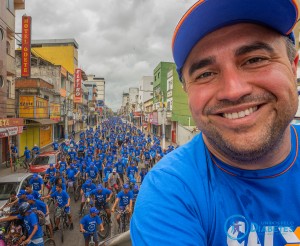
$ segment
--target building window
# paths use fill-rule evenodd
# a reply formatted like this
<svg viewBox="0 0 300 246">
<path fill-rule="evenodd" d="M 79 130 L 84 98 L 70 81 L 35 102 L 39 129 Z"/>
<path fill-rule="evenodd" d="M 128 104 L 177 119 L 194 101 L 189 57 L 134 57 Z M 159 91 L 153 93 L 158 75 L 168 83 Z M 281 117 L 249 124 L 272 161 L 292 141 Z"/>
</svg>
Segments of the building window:
<svg viewBox="0 0 300 246">
<path fill-rule="evenodd" d="M 160 76 L 160 72 L 158 72 L 158 79 Z"/>
<path fill-rule="evenodd" d="M 153 92 L 151 92 L 150 95 L 153 96 Z"/>
<path fill-rule="evenodd" d="M 13 14 L 14 14 L 14 0 L 6 0 L 6 6 L 9 11 Z"/>
<path fill-rule="evenodd" d="M 6 45 L 6 52 L 9 56 L 10 52 L 10 44 L 7 40 Z"/>
<path fill-rule="evenodd" d="M 4 38 L 4 32 L 2 28 L 0 28 L 0 40 L 1 42 Z"/>
<path fill-rule="evenodd" d="M 153 85 L 153 82 L 150 82 L 150 85 Z"/>
<path fill-rule="evenodd" d="M 1 89 L 4 85 L 3 76 L 0 75 L 0 87 Z"/>
</svg>

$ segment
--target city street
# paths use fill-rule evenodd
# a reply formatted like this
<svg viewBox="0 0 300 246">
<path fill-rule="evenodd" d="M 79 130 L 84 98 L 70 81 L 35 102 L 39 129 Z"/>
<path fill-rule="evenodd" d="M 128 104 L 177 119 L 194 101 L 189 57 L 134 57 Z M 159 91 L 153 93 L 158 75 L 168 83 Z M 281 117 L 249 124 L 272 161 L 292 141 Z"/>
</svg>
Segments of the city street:
<svg viewBox="0 0 300 246">
<path fill-rule="evenodd" d="M 66 245 L 71 246 L 84 245 L 84 241 L 82 233 L 80 233 L 79 229 L 79 225 L 81 217 L 80 217 L 78 213 L 80 208 L 80 201 L 75 202 L 73 198 L 73 193 L 70 193 L 71 199 L 71 212 L 73 220 L 74 225 L 74 229 L 72 230 L 67 230 L 64 237 L 64 243 L 62 243 L 60 237 L 60 233 L 59 231 L 54 234 L 54 238 L 56 243 L 56 245 L 60 245 L 62 246 Z M 112 215 L 111 234 L 107 237 L 113 236 L 117 234 L 117 223 L 114 217 L 114 215 Z M 5 165 L 1 165 L 0 170 L 0 178 L 7 175 L 11 173 L 10 168 L 6 168 Z M 17 172 L 19 173 L 23 173 L 24 172 L 23 168 L 18 168 Z M 51 214 L 51 218 L 53 221 L 53 208 L 50 210 Z"/>
</svg>

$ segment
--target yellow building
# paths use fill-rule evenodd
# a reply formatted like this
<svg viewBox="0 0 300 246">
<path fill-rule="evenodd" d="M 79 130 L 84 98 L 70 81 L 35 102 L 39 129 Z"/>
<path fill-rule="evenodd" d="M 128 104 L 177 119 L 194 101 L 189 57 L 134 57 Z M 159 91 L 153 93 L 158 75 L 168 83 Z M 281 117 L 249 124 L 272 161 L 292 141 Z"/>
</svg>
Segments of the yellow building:
<svg viewBox="0 0 300 246">
<path fill-rule="evenodd" d="M 32 53 L 56 65 L 61 65 L 73 76 L 76 68 L 78 68 L 78 43 L 73 39 L 52 39 L 50 40 L 32 40 L 31 44 L 32 50 L 31 48 Z"/>
</svg>

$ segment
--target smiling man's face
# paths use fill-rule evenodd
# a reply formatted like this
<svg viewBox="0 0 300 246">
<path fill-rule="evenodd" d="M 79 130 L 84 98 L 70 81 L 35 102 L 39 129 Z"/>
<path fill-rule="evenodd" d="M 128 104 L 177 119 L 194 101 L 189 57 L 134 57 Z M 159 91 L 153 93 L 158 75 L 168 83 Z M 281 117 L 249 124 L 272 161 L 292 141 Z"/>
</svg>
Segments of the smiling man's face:
<svg viewBox="0 0 300 246">
<path fill-rule="evenodd" d="M 183 68 L 183 76 L 185 83 L 185 88 L 188 94 L 190 109 L 199 129 L 203 132 L 206 143 L 227 159 L 233 159 L 242 162 L 246 162 L 260 158 L 271 150 L 275 149 L 282 138 L 288 134 L 286 129 L 298 109 L 298 98 L 296 82 L 296 72 L 298 57 L 291 63 L 288 58 L 285 38 L 279 34 L 262 26 L 244 23 L 225 27 L 209 34 L 197 43 L 188 57 Z"/>
</svg>

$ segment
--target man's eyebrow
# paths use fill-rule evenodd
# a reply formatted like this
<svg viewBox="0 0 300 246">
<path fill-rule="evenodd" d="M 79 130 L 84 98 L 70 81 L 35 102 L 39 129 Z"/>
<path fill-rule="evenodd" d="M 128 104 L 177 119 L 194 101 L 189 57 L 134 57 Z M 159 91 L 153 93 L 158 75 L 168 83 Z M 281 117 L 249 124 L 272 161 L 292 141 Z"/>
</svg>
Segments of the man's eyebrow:
<svg viewBox="0 0 300 246">
<path fill-rule="evenodd" d="M 207 57 L 209 58 L 205 58 L 198 61 L 192 64 L 189 69 L 189 75 L 191 76 L 195 71 L 204 67 L 212 64 L 215 63 L 216 59 L 213 57 Z"/>
<path fill-rule="evenodd" d="M 235 56 L 239 56 L 242 55 L 255 51 L 260 50 L 264 50 L 268 52 L 274 54 L 272 53 L 276 53 L 275 52 L 274 48 L 268 44 L 263 42 L 256 42 L 251 44 L 242 46 L 235 51 Z"/>
</svg>

